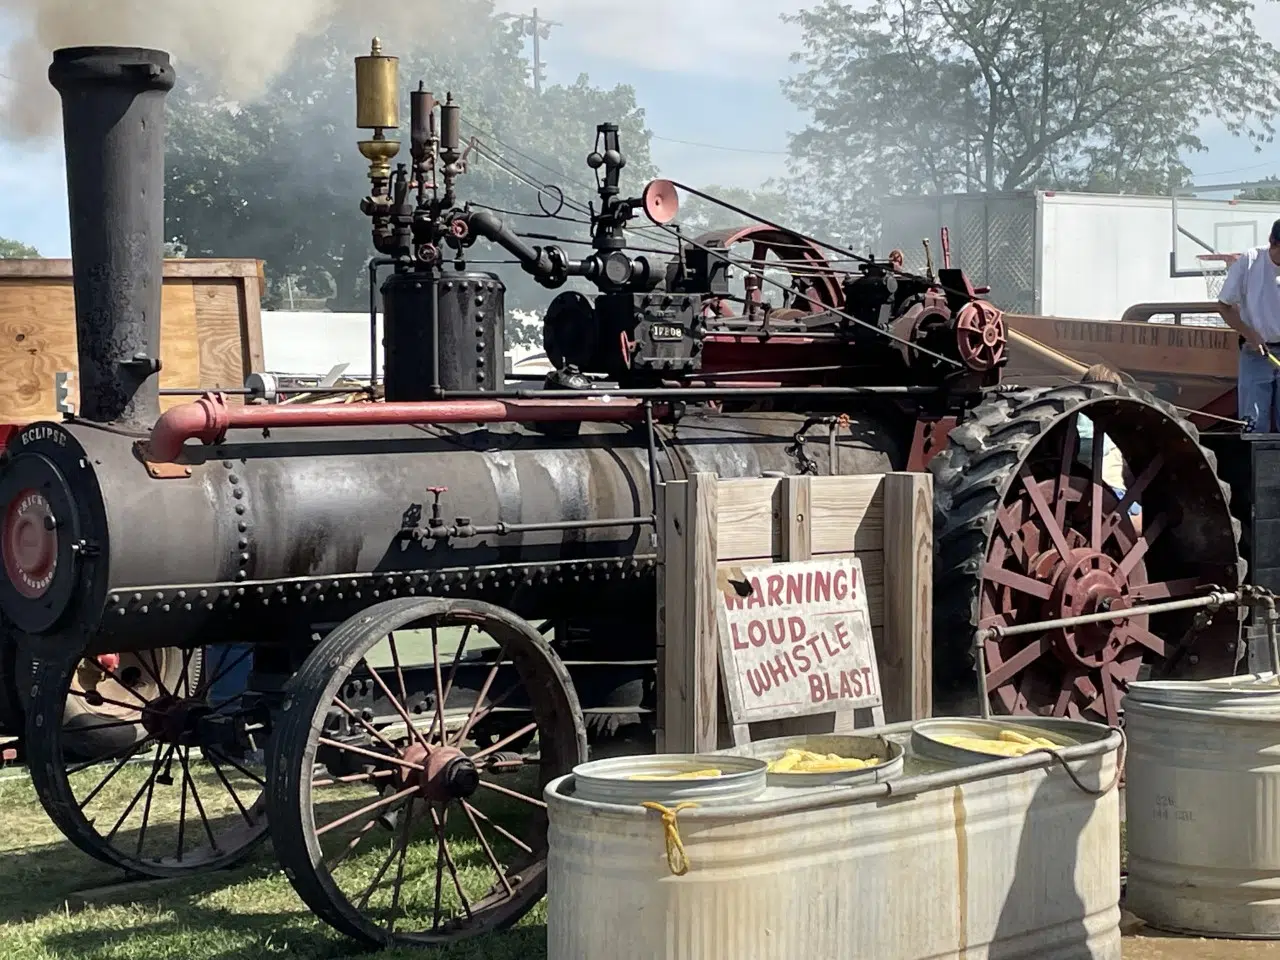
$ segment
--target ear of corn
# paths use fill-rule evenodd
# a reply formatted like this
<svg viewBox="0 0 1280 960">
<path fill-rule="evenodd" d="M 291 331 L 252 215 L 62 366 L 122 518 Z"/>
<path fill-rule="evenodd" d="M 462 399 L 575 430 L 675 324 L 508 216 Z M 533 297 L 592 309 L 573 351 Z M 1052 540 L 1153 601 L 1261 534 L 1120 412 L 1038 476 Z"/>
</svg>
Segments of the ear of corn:
<svg viewBox="0 0 1280 960">
<path fill-rule="evenodd" d="M 1056 749 L 1062 746 L 1045 737 L 1030 738 L 1014 730 L 1001 730 L 996 739 L 955 735 L 939 735 L 933 738 L 943 743 L 972 751 L 1008 757 L 1018 757 L 1033 751 L 1047 748 Z"/>
<path fill-rule="evenodd" d="M 629 776 L 629 780 L 652 781 L 661 781 L 706 779 L 720 777 L 723 772 L 719 769 L 711 768 L 702 770 L 673 774 L 637 774 Z"/>
<path fill-rule="evenodd" d="M 807 773 L 828 773 L 852 771 L 877 766 L 882 761 L 875 757 L 866 759 L 842 757 L 834 753 L 820 754 L 812 751 L 795 748 L 790 748 L 780 757 L 768 762 L 768 772 L 796 774 Z"/>
</svg>

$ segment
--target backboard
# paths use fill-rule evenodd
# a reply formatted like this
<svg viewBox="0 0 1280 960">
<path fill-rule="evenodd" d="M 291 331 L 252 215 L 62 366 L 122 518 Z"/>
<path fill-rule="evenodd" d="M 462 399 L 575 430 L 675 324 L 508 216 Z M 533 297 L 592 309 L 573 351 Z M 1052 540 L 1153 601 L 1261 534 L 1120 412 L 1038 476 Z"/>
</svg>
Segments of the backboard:
<svg viewBox="0 0 1280 960">
<path fill-rule="evenodd" d="M 1205 270 L 1201 255 L 1237 253 L 1266 244 L 1272 224 L 1280 217 L 1280 201 L 1236 200 L 1236 196 L 1251 188 L 1271 188 L 1280 196 L 1280 184 L 1276 181 L 1252 181 L 1181 188 L 1175 191 L 1172 200 L 1172 218 L 1170 236 L 1170 277 L 1202 277 Z"/>
</svg>

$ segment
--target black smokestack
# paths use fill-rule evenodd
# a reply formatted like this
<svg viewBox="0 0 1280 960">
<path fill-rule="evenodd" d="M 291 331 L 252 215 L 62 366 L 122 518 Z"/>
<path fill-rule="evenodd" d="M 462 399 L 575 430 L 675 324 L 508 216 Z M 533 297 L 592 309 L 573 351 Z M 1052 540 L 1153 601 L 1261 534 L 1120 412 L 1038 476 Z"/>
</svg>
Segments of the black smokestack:
<svg viewBox="0 0 1280 960">
<path fill-rule="evenodd" d="M 152 49 L 96 46 L 55 50 L 48 79 L 61 95 L 74 281 L 80 389 L 79 416 L 92 421 L 140 425 L 151 423 L 159 416 L 158 393 L 161 292 L 163 266 L 164 98 L 176 79 L 167 53 Z"/>
</svg>

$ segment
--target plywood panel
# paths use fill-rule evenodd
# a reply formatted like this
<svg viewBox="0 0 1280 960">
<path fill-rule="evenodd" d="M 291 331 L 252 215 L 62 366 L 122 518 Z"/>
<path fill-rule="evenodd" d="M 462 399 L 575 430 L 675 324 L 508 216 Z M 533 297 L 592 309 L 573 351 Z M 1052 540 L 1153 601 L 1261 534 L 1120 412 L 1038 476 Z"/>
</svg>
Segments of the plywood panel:
<svg viewBox="0 0 1280 960">
<path fill-rule="evenodd" d="M 5 283 L 0 288 L 0 419 L 13 422 L 27 422 L 39 419 L 60 418 L 56 411 L 55 376 L 56 372 L 76 369 L 76 344 L 74 318 L 74 294 L 70 280 Z"/>
<path fill-rule="evenodd" d="M 237 388 L 243 386 L 245 375 L 242 338 L 243 322 L 239 282 L 230 279 L 202 282 L 196 290 L 196 313 L 200 330 L 199 347 L 199 386 L 210 388 Z"/>
<path fill-rule="evenodd" d="M 853 477 L 811 477 L 811 548 L 814 556 L 855 551 L 880 551 L 884 545 L 883 481 L 879 474 Z M 783 548 L 779 519 L 781 478 L 735 480 L 720 487 L 720 548 L 720 559 L 781 557 Z"/>
<path fill-rule="evenodd" d="M 262 261 L 253 259 L 217 259 L 185 258 L 164 260 L 163 276 L 166 281 L 173 279 L 256 278 L 262 285 L 264 274 L 264 265 Z M 36 259 L 0 259 L 0 282 L 13 278 L 70 279 L 73 274 L 71 259 L 46 258 Z"/>
<path fill-rule="evenodd" d="M 163 388 L 176 388 L 189 387 L 197 383 L 200 375 L 195 282 L 191 280 L 166 280 L 162 288 L 162 329 L 160 350 L 162 365 L 159 384 Z M 160 406 L 162 411 L 192 398 L 186 397 L 160 397 Z"/>
<path fill-rule="evenodd" d="M 162 388 L 241 387 L 249 371 L 262 369 L 262 357 L 259 298 L 262 287 L 262 263 L 255 260 L 174 260 L 165 262 L 161 325 Z M 21 423 L 39 419 L 61 419 L 56 407 L 55 375 L 63 370 L 74 375 L 78 367 L 75 334 L 74 301 L 70 260 L 0 260 L 0 422 Z M 184 398 L 162 398 L 162 409 L 181 402 Z M 72 400 L 79 394 L 73 380 Z"/>
</svg>

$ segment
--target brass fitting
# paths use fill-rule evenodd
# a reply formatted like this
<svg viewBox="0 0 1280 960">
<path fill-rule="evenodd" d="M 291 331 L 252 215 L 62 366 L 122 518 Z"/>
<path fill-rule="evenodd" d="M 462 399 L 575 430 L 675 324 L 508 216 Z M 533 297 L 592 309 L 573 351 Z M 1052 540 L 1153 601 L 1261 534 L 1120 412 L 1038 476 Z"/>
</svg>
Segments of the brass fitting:
<svg viewBox="0 0 1280 960">
<path fill-rule="evenodd" d="M 398 57 L 383 55 L 380 40 L 373 38 L 370 55 L 355 58 L 356 116 L 356 128 L 378 131 L 398 128 Z"/>
</svg>

